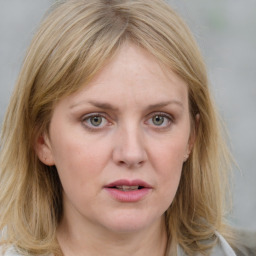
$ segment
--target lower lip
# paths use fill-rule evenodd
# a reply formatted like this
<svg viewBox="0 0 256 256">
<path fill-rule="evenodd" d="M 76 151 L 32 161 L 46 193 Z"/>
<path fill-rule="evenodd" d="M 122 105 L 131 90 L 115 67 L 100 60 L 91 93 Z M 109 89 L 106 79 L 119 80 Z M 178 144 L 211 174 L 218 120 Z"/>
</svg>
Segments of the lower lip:
<svg viewBox="0 0 256 256">
<path fill-rule="evenodd" d="M 116 189 L 110 188 L 105 188 L 108 193 L 115 199 L 121 202 L 137 202 L 141 200 L 147 195 L 149 194 L 152 189 L 150 188 L 145 188 L 137 190 L 128 191 L 124 191 Z"/>
</svg>

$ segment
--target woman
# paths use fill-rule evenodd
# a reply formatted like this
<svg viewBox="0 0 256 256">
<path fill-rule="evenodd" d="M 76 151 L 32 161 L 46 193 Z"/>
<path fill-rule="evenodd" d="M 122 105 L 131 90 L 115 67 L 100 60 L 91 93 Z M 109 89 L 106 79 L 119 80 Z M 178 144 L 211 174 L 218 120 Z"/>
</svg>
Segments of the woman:
<svg viewBox="0 0 256 256">
<path fill-rule="evenodd" d="M 194 255 L 236 255 L 228 244 L 230 232 L 224 222 L 228 153 L 220 135 L 220 129 L 209 91 L 205 66 L 195 42 L 184 22 L 161 0 L 96 0 L 90 1 L 70 0 L 56 4 L 42 23 L 30 46 L 7 112 L 3 127 L 1 145 L 0 208 L 0 222 L 2 250 L 8 249 L 5 255 Z"/>
</svg>

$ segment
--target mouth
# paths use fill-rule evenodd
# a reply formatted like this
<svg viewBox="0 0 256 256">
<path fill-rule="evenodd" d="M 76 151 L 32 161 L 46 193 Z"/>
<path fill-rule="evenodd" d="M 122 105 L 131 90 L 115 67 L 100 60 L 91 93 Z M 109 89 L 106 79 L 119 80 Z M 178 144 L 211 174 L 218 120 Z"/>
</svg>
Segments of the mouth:
<svg viewBox="0 0 256 256">
<path fill-rule="evenodd" d="M 152 186 L 151 186 L 147 183 L 145 181 L 139 180 L 117 180 L 105 186 L 105 188 L 111 189 L 113 190 L 126 192 L 137 191 L 145 189 L 152 189 Z"/>
<path fill-rule="evenodd" d="M 149 184 L 141 180 L 129 180 L 121 179 L 123 180 L 118 180 L 107 185 L 104 187 L 107 188 L 114 189 L 122 191 L 131 191 L 140 190 L 145 188 L 150 189 L 153 187 L 149 185 Z"/>
<path fill-rule="evenodd" d="M 142 186 L 131 186 L 123 185 L 121 186 L 116 186 L 110 187 L 108 188 L 116 189 L 122 191 L 132 191 L 139 190 L 145 188 Z"/>
<path fill-rule="evenodd" d="M 132 180 L 132 181 L 122 179 L 124 180 L 118 180 L 103 187 L 105 188 L 105 189 L 113 199 L 118 201 L 120 202 L 124 202 L 128 203 L 141 201 L 143 199 L 152 192 L 152 186 L 145 182 L 141 180 Z"/>
</svg>

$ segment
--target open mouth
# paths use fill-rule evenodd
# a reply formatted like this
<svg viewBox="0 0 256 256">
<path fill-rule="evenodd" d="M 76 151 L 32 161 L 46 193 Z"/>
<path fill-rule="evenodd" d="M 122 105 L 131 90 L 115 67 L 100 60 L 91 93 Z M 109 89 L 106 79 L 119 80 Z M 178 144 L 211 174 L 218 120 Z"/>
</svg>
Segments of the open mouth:
<svg viewBox="0 0 256 256">
<path fill-rule="evenodd" d="M 129 186 L 124 185 L 120 186 L 114 186 L 109 188 L 116 189 L 122 191 L 130 191 L 139 190 L 145 188 L 142 186 Z"/>
<path fill-rule="evenodd" d="M 107 188 L 119 191 L 136 191 L 146 189 L 151 189 L 152 187 L 150 185 L 145 182 L 141 180 L 132 180 L 132 181 L 121 179 L 123 180 L 118 180 L 105 186 L 105 188 Z"/>
<path fill-rule="evenodd" d="M 153 187 L 149 184 L 142 180 L 136 179 L 138 180 L 134 180 L 120 179 L 108 184 L 109 185 L 103 186 L 106 190 L 111 196 L 111 197 L 120 202 L 137 202 L 141 200 L 147 196 L 152 191 Z"/>
</svg>

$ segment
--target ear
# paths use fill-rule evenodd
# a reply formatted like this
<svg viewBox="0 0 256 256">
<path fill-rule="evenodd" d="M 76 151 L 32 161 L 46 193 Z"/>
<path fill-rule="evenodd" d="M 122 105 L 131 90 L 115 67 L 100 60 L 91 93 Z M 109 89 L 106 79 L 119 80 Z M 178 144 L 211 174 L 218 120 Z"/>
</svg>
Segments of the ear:
<svg viewBox="0 0 256 256">
<path fill-rule="evenodd" d="M 200 113 L 196 114 L 193 127 L 192 127 L 188 143 L 187 154 L 187 156 L 188 158 L 192 150 L 196 140 L 198 127 L 200 119 L 200 114 L 198 114 Z"/>
<path fill-rule="evenodd" d="M 45 165 L 52 166 L 55 164 L 52 152 L 52 150 L 50 142 L 48 135 L 44 134 L 39 135 L 36 139 L 34 147 L 36 153 L 41 162 L 45 164 Z"/>
</svg>

